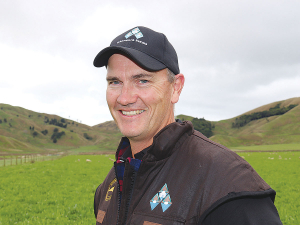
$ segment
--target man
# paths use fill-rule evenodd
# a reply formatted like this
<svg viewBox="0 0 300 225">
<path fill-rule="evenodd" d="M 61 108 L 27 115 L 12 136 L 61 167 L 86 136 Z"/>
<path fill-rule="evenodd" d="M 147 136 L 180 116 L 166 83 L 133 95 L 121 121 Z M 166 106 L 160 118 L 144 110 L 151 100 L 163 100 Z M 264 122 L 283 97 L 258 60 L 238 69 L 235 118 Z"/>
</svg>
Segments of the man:
<svg viewBox="0 0 300 225">
<path fill-rule="evenodd" d="M 211 141 L 199 132 L 194 130 L 190 122 L 174 121 L 174 106 L 178 100 L 184 84 L 184 77 L 179 70 L 177 55 L 173 47 L 165 36 L 148 28 L 139 26 L 129 30 L 120 35 L 113 40 L 110 46 L 99 52 L 94 61 L 96 67 L 107 66 L 107 88 L 106 97 L 109 109 L 123 136 L 116 153 L 116 162 L 104 181 L 97 189 L 95 194 L 94 207 L 97 224 L 139 224 L 143 225 L 194 224 L 210 225 L 221 224 L 245 225 L 250 224 L 281 224 L 277 211 L 274 205 L 275 192 L 253 169 L 249 164 L 227 148 Z"/>
</svg>

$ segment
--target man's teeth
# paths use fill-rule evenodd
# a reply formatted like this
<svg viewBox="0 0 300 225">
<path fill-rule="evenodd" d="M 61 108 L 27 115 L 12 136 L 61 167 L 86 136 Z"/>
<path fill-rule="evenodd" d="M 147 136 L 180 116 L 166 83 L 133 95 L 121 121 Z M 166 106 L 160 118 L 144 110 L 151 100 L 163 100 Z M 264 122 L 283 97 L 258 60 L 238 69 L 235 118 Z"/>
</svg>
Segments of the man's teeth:
<svg viewBox="0 0 300 225">
<path fill-rule="evenodd" d="M 123 114 L 127 116 L 130 116 L 137 115 L 145 111 L 146 110 L 137 110 L 135 111 L 122 111 L 122 115 Z"/>
</svg>

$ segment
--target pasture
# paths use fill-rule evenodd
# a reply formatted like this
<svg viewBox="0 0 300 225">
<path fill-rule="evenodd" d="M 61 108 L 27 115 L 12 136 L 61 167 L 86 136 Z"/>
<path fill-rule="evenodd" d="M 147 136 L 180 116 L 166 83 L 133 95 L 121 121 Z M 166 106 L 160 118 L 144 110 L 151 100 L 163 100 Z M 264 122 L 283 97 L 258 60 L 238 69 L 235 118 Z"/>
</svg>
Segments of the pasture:
<svg viewBox="0 0 300 225">
<path fill-rule="evenodd" d="M 95 220 L 93 212 L 93 201 L 95 190 L 105 177 L 113 164 L 112 159 L 113 155 L 71 155 L 53 161 L 49 161 L 30 163 L 14 166 L 0 167 L 0 224 L 84 224 L 95 224 Z M 299 191 L 300 187 L 299 176 L 300 178 L 300 152 L 253 152 L 249 153 L 238 153 L 247 160 L 277 193 L 275 204 L 277 207 L 282 221 L 284 225 L 292 225 L 300 224 L 300 205 L 299 201 L 300 197 Z M 91 162 L 85 160 L 90 158 Z"/>
<path fill-rule="evenodd" d="M 247 153 L 239 153 L 245 160 L 249 162 L 252 166 L 265 181 L 277 192 L 275 200 L 275 204 L 278 210 L 281 219 L 284 225 L 296 225 L 300 224 L 300 156 L 300 152 L 251 152 Z"/>
<path fill-rule="evenodd" d="M 114 156 L 82 156 L 72 155 L 57 160 L 31 163 L 14 166 L 0 167 L 0 225 L 15 224 L 89 224 L 95 224 L 95 218 L 93 212 L 93 201 L 95 190 L 105 177 L 113 163 L 109 158 Z M 85 160 L 90 158 L 91 162 Z"/>
</svg>

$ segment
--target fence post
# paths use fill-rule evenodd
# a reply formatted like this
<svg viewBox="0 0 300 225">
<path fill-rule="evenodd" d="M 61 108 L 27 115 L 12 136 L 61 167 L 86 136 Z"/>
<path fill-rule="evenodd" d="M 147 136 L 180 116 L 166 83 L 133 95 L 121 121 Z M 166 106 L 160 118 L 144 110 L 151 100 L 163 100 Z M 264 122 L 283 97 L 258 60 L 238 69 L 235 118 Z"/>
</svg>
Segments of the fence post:
<svg viewBox="0 0 300 225">
<path fill-rule="evenodd" d="M 5 155 L 3 156 L 4 160 L 4 168 L 5 166 Z"/>
<path fill-rule="evenodd" d="M 12 154 L 11 156 L 11 167 L 12 165 Z"/>
</svg>

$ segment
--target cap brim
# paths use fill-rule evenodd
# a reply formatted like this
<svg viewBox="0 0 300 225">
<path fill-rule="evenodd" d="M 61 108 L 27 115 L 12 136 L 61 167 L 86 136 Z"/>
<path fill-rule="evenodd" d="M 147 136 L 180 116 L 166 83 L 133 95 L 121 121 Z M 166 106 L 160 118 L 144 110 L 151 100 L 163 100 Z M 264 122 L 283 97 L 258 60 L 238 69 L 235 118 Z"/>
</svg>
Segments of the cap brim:
<svg viewBox="0 0 300 225">
<path fill-rule="evenodd" d="M 146 70 L 151 71 L 158 71 L 163 69 L 167 67 L 162 63 L 154 58 L 140 51 L 131 48 L 123 47 L 118 47 L 112 46 L 106 48 L 99 52 L 95 58 L 93 63 L 95 67 L 98 67 L 107 66 L 109 58 L 114 54 L 122 54 L 126 56 L 136 63 L 141 67 Z"/>
</svg>

